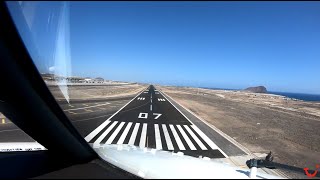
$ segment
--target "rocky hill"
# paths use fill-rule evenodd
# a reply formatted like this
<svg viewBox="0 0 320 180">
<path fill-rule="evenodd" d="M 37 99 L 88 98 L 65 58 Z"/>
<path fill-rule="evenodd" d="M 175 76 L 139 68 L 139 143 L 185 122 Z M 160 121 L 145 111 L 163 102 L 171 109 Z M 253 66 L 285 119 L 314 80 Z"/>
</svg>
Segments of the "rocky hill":
<svg viewBox="0 0 320 180">
<path fill-rule="evenodd" d="M 267 93 L 267 91 L 266 87 L 262 86 L 259 86 L 255 87 L 250 87 L 243 90 L 246 91 L 256 93 Z"/>
</svg>

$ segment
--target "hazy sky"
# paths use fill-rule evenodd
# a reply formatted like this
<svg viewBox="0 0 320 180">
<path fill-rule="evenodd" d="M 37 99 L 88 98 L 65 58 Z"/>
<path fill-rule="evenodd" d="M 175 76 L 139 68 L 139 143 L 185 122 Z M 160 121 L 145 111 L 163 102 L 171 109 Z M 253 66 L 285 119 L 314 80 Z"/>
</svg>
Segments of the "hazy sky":
<svg viewBox="0 0 320 180">
<path fill-rule="evenodd" d="M 73 75 L 97 77 L 98 76 L 113 80 L 147 82 L 167 84 L 201 86 L 223 88 L 245 88 L 249 86 L 265 85 L 269 91 L 279 91 L 313 93 L 320 94 L 320 2 L 70 2 L 70 38 L 72 71 Z M 48 4 L 46 8 L 53 6 Z"/>
</svg>

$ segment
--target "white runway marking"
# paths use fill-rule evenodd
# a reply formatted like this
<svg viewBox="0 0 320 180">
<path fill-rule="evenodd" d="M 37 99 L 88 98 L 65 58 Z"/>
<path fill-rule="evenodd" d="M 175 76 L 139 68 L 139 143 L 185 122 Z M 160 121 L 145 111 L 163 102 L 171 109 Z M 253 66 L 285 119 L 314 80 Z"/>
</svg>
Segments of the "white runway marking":
<svg viewBox="0 0 320 180">
<path fill-rule="evenodd" d="M 156 145 L 156 149 L 162 149 L 162 145 L 160 133 L 159 129 L 159 125 L 157 124 L 154 125 L 155 131 L 155 135 Z"/>
<path fill-rule="evenodd" d="M 148 115 L 148 113 L 139 113 L 139 114 L 138 118 L 145 119 L 147 119 Z"/>
<path fill-rule="evenodd" d="M 108 120 L 104 122 L 98 127 L 93 131 L 86 137 L 85 138 L 86 141 L 88 142 L 94 137 L 105 127 L 112 121 Z"/>
<path fill-rule="evenodd" d="M 74 114 L 78 114 L 70 111 L 66 111 L 69 113 Z"/>
<path fill-rule="evenodd" d="M 158 113 L 154 113 L 152 114 L 157 116 L 153 119 L 157 119 L 163 114 Z"/>
<path fill-rule="evenodd" d="M 94 147 L 100 144 L 100 143 L 106 136 L 113 128 L 118 122 L 119 121 L 114 121 L 106 130 L 94 143 Z"/>
<path fill-rule="evenodd" d="M 121 122 L 119 126 L 117 128 L 112 134 L 106 142 L 105 144 L 111 144 L 114 139 L 117 135 L 125 123 L 126 122 Z"/>
<path fill-rule="evenodd" d="M 183 137 L 186 141 L 191 150 L 196 150 L 196 148 L 193 144 L 192 142 L 184 131 L 180 125 L 177 125 L 178 128 Z"/>
<path fill-rule="evenodd" d="M 134 145 L 134 144 L 137 134 L 140 124 L 141 123 L 137 123 L 135 126 L 131 136 L 128 144 L 130 145 Z"/>
<path fill-rule="evenodd" d="M 143 126 L 141 135 L 139 147 L 142 148 L 144 148 L 146 143 L 147 128 L 147 123 L 143 123 Z"/>
<path fill-rule="evenodd" d="M 106 121 L 108 121 L 112 118 L 118 113 L 125 107 L 130 103 L 137 97 L 142 93 L 140 93 L 138 94 L 132 99 L 123 106 L 115 113 L 111 116 L 104 122 L 100 125 L 98 127 L 85 137 L 85 140 L 88 142 L 98 134 L 109 122 Z"/>
<path fill-rule="evenodd" d="M 80 108 L 68 109 L 63 110 L 65 111 L 74 110 L 87 109 L 89 108 L 102 106 L 110 104 L 111 103 L 104 103 L 106 104 L 101 104 L 92 106 L 88 106 Z"/>
<path fill-rule="evenodd" d="M 150 111 L 152 111 L 152 103 L 150 106 Z"/>
<path fill-rule="evenodd" d="M 187 130 L 188 132 L 197 143 L 200 147 L 202 150 L 207 150 L 207 149 L 204 145 L 192 131 L 189 127 L 190 126 L 185 125 L 184 126 Z"/>
<path fill-rule="evenodd" d="M 212 149 L 218 149 L 217 145 L 210 140 L 199 128 L 194 125 L 191 125 L 191 126 L 201 137 Z"/>
<path fill-rule="evenodd" d="M 123 144 L 124 141 L 129 131 L 131 126 L 132 126 L 132 122 L 129 122 L 121 136 L 118 141 L 117 144 Z"/>
<path fill-rule="evenodd" d="M 175 129 L 173 125 L 170 124 L 169 127 L 170 127 L 174 137 L 177 143 L 180 150 L 186 150 L 182 142 Z"/>
<path fill-rule="evenodd" d="M 99 147 L 100 143 L 107 137 L 108 137 L 105 144 L 112 144 L 115 138 L 119 135 L 120 137 L 116 144 L 123 144 L 127 136 L 131 136 L 130 137 L 128 144 L 130 145 L 134 145 L 137 138 L 140 140 L 138 146 L 141 148 L 148 147 L 148 137 L 151 141 L 154 141 L 156 146 L 155 149 L 173 150 L 186 150 L 186 145 L 193 151 L 198 149 L 193 143 L 192 138 L 198 146 L 203 150 L 208 150 L 208 148 L 204 145 L 206 144 L 210 147 L 209 149 L 220 150 L 215 143 L 206 136 L 199 128 L 194 125 L 176 125 L 170 124 L 168 129 L 166 124 L 154 124 L 153 128 L 155 133 L 154 135 L 154 139 L 150 139 L 148 135 L 148 124 L 144 122 L 139 137 L 138 134 L 141 123 L 128 122 L 128 123 L 124 129 L 126 122 L 110 121 L 105 121 L 112 125 L 110 125 L 93 144 L 94 147 Z M 177 149 L 172 145 L 174 140 L 177 144 L 178 148 Z M 130 129 L 135 125 L 132 131 L 131 135 L 129 133 Z M 166 147 L 163 147 L 163 138 L 165 141 Z M 109 133 L 116 127 L 113 133 Z M 169 132 L 170 130 L 173 136 L 171 136 Z M 159 126 L 163 126 L 161 130 Z M 119 124 L 118 128 L 115 126 Z M 181 133 L 181 138 L 180 136 L 178 133 Z M 162 130 L 163 134 L 160 134 Z"/>
<path fill-rule="evenodd" d="M 158 101 L 166 101 L 166 100 L 162 98 L 158 98 Z"/>
<path fill-rule="evenodd" d="M 164 133 L 165 138 L 168 149 L 169 150 L 174 150 L 173 143 L 172 145 L 171 139 L 166 126 L 165 124 L 162 124 L 162 128 Z"/>
</svg>

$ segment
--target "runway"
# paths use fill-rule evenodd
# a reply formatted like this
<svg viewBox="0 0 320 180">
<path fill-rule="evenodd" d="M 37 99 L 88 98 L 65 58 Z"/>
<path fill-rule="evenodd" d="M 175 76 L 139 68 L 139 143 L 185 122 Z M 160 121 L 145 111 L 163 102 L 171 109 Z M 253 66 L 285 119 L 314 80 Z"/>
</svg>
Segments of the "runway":
<svg viewBox="0 0 320 180">
<path fill-rule="evenodd" d="M 228 156 L 196 125 L 191 121 L 164 96 L 162 92 L 158 90 L 152 85 L 140 93 L 105 121 L 97 127 L 85 137 L 86 141 L 90 143 L 94 147 L 98 147 L 102 144 L 125 144 L 134 145 L 143 148 L 152 148 L 165 151 L 182 152 L 187 155 L 196 156 L 205 156 L 211 158 L 224 158 Z"/>
</svg>

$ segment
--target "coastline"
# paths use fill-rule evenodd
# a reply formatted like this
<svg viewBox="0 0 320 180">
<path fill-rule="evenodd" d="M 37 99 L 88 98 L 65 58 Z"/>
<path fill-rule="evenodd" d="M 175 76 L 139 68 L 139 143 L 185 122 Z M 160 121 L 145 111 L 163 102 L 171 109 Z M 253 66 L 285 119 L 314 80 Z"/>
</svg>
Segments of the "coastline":
<svg viewBox="0 0 320 180">
<path fill-rule="evenodd" d="M 262 93 L 265 94 L 270 94 L 284 96 L 287 98 L 290 98 L 294 100 L 297 100 L 309 102 L 320 102 L 320 94 L 303 93 L 285 92 L 273 91 L 269 91 L 266 93 Z M 236 91 L 244 91 L 241 89 L 237 89 L 219 88 L 201 87 L 193 87 L 196 88 L 208 89 L 215 90 L 219 90 Z"/>
</svg>

